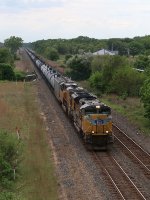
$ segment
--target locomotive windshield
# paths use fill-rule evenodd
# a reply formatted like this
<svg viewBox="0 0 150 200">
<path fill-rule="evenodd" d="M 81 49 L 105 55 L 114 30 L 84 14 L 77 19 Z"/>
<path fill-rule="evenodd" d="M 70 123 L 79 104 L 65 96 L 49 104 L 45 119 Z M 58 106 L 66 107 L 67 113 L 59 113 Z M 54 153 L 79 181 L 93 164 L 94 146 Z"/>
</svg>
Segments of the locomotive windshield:
<svg viewBox="0 0 150 200">
<path fill-rule="evenodd" d="M 110 107 L 107 106 L 103 106 L 99 108 L 96 108 L 96 106 L 88 106 L 90 107 L 86 107 L 84 110 L 84 114 L 86 115 L 91 114 L 105 114 L 110 115 L 111 113 L 111 111 Z"/>
</svg>

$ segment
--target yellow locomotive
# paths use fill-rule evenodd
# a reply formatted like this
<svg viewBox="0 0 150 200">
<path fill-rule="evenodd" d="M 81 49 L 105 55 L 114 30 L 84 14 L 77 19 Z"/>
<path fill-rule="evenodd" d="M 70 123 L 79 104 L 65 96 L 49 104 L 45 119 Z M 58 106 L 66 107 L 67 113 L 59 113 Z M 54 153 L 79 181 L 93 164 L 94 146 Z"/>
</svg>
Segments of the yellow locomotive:
<svg viewBox="0 0 150 200">
<path fill-rule="evenodd" d="M 55 94 L 58 99 L 61 103 L 63 108 L 65 111 L 73 121 L 75 126 L 78 131 L 82 135 L 84 140 L 86 144 L 90 144 L 91 147 L 98 148 L 107 148 L 108 144 L 113 142 L 112 125 L 111 108 L 106 105 L 100 102 L 95 95 L 88 93 L 87 91 L 80 87 L 74 82 L 67 78 L 57 77 L 55 80 L 54 88 Z"/>
</svg>

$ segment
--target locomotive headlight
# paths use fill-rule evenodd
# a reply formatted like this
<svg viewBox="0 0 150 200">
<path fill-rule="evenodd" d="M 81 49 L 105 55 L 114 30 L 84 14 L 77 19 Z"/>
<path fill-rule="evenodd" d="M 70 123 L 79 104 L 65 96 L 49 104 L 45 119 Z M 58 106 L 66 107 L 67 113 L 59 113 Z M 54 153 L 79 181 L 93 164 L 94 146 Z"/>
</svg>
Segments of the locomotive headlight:
<svg viewBox="0 0 150 200">
<path fill-rule="evenodd" d="M 94 131 L 91 132 L 94 134 Z"/>
<path fill-rule="evenodd" d="M 108 131 L 105 132 L 108 134 Z"/>
<path fill-rule="evenodd" d="M 99 109 L 101 107 L 98 105 L 97 104 L 96 109 Z"/>
</svg>

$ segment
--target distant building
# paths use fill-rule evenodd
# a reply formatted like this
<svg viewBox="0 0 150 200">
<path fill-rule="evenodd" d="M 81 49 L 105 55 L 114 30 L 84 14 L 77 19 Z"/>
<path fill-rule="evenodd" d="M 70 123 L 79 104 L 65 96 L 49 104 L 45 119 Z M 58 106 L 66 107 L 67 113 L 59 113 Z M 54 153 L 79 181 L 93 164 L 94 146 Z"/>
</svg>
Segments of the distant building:
<svg viewBox="0 0 150 200">
<path fill-rule="evenodd" d="M 118 55 L 118 51 L 111 51 L 104 49 L 102 49 L 98 51 L 93 53 L 93 55 L 113 55 L 111 56 L 115 55 Z"/>
<path fill-rule="evenodd" d="M 134 69 L 139 72 L 144 72 L 144 70 L 143 69 L 133 68 Z"/>
</svg>

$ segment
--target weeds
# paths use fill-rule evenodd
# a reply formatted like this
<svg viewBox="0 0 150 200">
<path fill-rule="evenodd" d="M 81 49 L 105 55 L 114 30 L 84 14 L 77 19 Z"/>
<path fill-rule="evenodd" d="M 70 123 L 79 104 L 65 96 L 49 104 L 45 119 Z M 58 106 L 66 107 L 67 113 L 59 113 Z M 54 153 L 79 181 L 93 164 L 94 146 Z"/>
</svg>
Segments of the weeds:
<svg viewBox="0 0 150 200">
<path fill-rule="evenodd" d="M 38 104 L 36 100 L 37 91 L 35 86 L 31 83 L 21 83 L 5 82 L 0 84 L 0 129 L 4 129 L 10 132 L 15 134 L 15 138 L 19 136 L 22 142 L 23 148 L 23 152 L 21 157 L 21 161 L 19 167 L 20 172 L 17 177 L 13 194 L 9 190 L 3 192 L 3 196 L 7 197 L 4 199 L 11 199 L 8 197 L 12 195 L 12 199 L 29 200 L 42 200 L 57 199 L 57 187 L 56 180 L 54 176 L 54 170 L 53 165 L 50 158 L 51 156 L 49 147 L 47 141 L 47 137 L 44 124 L 42 119 L 39 113 Z M 0 199 L 4 200 L 0 194 Z"/>
</svg>

